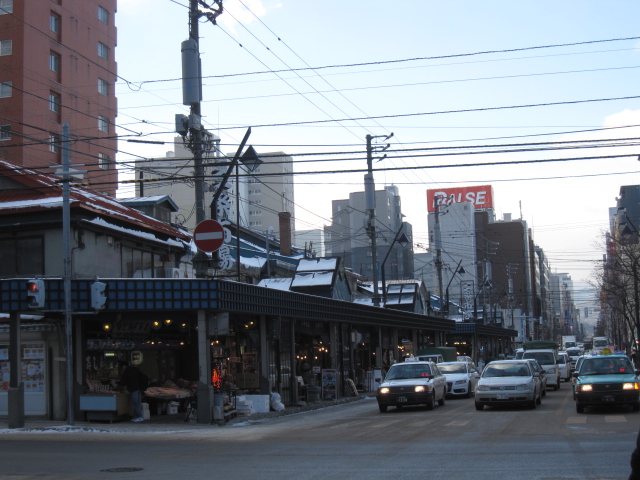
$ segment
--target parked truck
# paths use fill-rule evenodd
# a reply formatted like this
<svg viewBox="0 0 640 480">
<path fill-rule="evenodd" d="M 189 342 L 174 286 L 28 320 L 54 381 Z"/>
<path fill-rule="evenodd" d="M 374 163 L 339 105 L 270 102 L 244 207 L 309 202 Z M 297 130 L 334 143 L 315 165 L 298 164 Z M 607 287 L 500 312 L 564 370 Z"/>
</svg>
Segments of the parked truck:
<svg viewBox="0 0 640 480">
<path fill-rule="evenodd" d="M 562 350 L 566 350 L 570 348 L 573 348 L 577 346 L 577 343 L 576 336 L 572 335 L 568 335 L 566 336 L 562 336 Z"/>
</svg>

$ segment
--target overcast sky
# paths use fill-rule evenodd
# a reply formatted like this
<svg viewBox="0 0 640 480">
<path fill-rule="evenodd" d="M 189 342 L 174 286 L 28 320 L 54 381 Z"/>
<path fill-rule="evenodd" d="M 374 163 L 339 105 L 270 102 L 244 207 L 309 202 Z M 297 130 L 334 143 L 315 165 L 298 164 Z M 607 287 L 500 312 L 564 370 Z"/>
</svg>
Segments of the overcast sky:
<svg viewBox="0 0 640 480">
<path fill-rule="evenodd" d="M 640 184 L 637 141 L 640 122 L 640 93 L 638 71 L 640 64 L 640 2 L 578 0 L 530 2 L 461 0 L 454 2 L 419 0 L 378 1 L 226 0 L 217 26 L 203 19 L 199 25 L 204 81 L 202 111 L 207 129 L 221 137 L 223 153 L 234 152 L 249 126 L 253 128 L 249 141 L 258 152 L 281 151 L 295 155 L 297 229 L 321 228 L 330 223 L 331 199 L 347 198 L 350 191 L 362 191 L 366 167 L 365 136 L 394 133 L 386 160 L 373 162 L 376 188 L 395 183 L 399 188 L 406 220 L 414 225 L 414 245 L 428 245 L 426 189 L 483 184 L 493 185 L 497 215 L 525 219 L 534 232 L 535 242 L 547 252 L 555 272 L 568 272 L 580 287 L 588 280 L 596 263 L 602 259 L 602 233 L 608 229 L 608 208 L 613 207 L 621 185 Z M 127 162 L 162 155 L 172 148 L 174 114 L 189 112 L 182 104 L 180 43 L 188 37 L 188 0 L 119 0 L 115 19 L 118 30 L 118 132 L 122 137 L 117 158 L 127 179 Z M 169 142 L 165 145 L 136 144 L 125 141 L 138 133 L 148 140 Z M 131 196 L 132 185 L 120 189 L 119 196 Z"/>
</svg>

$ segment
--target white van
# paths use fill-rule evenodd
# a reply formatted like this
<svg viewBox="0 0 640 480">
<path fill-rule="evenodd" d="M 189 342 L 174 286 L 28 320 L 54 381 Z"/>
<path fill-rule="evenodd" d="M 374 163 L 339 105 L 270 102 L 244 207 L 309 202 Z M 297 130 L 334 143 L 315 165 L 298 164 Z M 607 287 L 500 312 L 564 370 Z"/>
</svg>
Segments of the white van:
<svg viewBox="0 0 640 480">
<path fill-rule="evenodd" d="M 556 350 L 550 349 L 534 349 L 530 350 L 524 350 L 522 359 L 532 358 L 537 360 L 545 371 L 547 379 L 547 386 L 557 390 L 560 388 L 560 372 L 557 363 Z"/>
</svg>

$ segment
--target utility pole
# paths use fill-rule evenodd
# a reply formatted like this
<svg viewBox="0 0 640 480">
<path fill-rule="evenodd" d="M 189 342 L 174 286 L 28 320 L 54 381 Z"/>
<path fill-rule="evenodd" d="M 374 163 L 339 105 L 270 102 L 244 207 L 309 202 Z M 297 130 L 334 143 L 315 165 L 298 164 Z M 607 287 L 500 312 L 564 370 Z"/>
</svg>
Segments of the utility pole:
<svg viewBox="0 0 640 480">
<path fill-rule="evenodd" d="M 375 186 L 372 168 L 373 156 L 373 152 L 381 152 L 389 148 L 390 143 L 383 147 L 371 145 L 374 138 L 382 138 L 386 141 L 392 137 L 393 133 L 386 136 L 378 136 L 366 135 L 367 161 L 368 170 L 364 177 L 365 197 L 365 209 L 368 216 L 366 231 L 371 240 L 372 258 L 373 294 L 373 306 L 380 307 L 380 298 L 378 285 L 377 248 L 376 242 L 375 211 L 376 206 L 375 201 Z M 386 158 L 385 154 L 380 160 Z"/>
<path fill-rule="evenodd" d="M 435 261 L 438 283 L 438 295 L 440 299 L 440 313 L 448 312 L 448 305 L 444 305 L 443 279 L 442 270 L 443 265 L 442 260 L 441 233 L 439 220 L 440 212 L 440 206 L 437 197 L 434 197 L 435 220 L 434 227 L 434 240 L 436 252 L 436 257 Z"/>
</svg>

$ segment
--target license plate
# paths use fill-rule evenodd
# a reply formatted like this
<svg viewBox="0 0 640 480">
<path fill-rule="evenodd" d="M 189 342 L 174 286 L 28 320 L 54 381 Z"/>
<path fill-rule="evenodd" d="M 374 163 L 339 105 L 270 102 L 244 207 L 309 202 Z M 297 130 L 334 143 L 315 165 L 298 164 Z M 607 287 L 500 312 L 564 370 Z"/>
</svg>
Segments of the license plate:
<svg viewBox="0 0 640 480">
<path fill-rule="evenodd" d="M 508 394 L 500 393 L 502 394 L 497 394 L 497 399 L 500 400 L 504 400 L 509 399 L 509 394 Z"/>
<path fill-rule="evenodd" d="M 407 397 L 400 396 L 402 397 L 398 397 L 397 400 L 399 402 L 407 402 Z"/>
<path fill-rule="evenodd" d="M 612 395 L 605 395 L 602 397 L 602 401 L 605 402 L 614 402 L 614 396 Z"/>
</svg>

